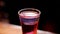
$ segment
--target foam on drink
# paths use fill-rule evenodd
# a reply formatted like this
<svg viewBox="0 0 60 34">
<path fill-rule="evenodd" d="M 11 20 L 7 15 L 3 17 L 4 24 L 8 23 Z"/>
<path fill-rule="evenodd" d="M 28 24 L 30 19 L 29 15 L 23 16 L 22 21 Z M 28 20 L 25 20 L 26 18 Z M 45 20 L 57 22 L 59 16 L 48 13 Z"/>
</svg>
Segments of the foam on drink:
<svg viewBox="0 0 60 34">
<path fill-rule="evenodd" d="M 31 11 L 33 12 L 29 11 L 31 12 L 28 11 L 26 11 L 19 14 L 19 15 L 25 18 L 37 18 L 38 17 L 38 13 L 36 12 Z"/>
</svg>

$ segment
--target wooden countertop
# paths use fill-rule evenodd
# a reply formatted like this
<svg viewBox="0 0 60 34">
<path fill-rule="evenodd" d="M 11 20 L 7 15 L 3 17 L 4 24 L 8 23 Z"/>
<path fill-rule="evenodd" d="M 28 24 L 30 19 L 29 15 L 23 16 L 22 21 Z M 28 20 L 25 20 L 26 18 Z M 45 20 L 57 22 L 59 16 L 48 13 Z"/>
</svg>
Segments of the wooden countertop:
<svg viewBox="0 0 60 34">
<path fill-rule="evenodd" d="M 4 27 L 0 28 L 0 34 L 22 34 L 22 31 L 21 26 L 13 25 L 5 25 Z M 55 34 L 50 32 L 39 30 L 37 30 L 38 34 Z"/>
</svg>

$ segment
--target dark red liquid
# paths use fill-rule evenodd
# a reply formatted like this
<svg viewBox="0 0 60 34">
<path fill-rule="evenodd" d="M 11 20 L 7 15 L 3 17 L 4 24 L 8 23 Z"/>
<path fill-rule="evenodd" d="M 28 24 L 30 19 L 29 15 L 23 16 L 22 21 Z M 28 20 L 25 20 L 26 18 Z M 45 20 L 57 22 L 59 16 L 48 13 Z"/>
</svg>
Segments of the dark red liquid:
<svg viewBox="0 0 60 34">
<path fill-rule="evenodd" d="M 34 32 L 30 34 L 36 34 L 37 32 L 37 27 L 38 23 L 37 23 L 33 25 L 26 25 L 22 23 L 22 26 L 23 34 L 25 34 L 29 32 L 33 32 L 32 31 Z"/>
<path fill-rule="evenodd" d="M 36 18 L 28 19 L 24 18 L 20 18 L 20 20 L 22 27 L 23 34 L 37 34 L 37 30 L 38 24 L 38 19 Z"/>
</svg>

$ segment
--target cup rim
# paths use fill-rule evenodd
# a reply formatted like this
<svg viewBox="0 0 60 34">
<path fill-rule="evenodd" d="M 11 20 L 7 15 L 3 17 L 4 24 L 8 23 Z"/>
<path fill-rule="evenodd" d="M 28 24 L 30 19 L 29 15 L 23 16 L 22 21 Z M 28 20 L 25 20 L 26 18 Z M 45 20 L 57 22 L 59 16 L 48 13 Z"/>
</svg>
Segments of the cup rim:
<svg viewBox="0 0 60 34">
<path fill-rule="evenodd" d="M 19 15 L 21 11 L 29 9 L 34 10 L 39 12 L 39 16 L 41 13 L 41 11 L 37 9 L 33 8 L 25 8 L 18 11 L 18 13 Z"/>
</svg>

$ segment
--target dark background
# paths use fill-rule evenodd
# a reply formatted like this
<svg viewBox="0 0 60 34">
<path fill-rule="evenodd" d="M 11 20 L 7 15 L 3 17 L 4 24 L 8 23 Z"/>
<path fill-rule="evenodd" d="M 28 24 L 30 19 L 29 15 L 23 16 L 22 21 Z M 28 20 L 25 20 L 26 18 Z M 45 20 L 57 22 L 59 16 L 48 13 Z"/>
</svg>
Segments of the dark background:
<svg viewBox="0 0 60 34">
<path fill-rule="evenodd" d="M 18 14 L 17 14 L 19 10 L 24 8 L 36 8 L 36 9 L 39 9 L 41 11 L 40 22 L 39 22 L 39 26 L 38 26 L 39 28 L 38 29 L 40 29 L 40 30 L 45 30 L 45 31 L 55 32 L 55 33 L 58 33 L 58 27 L 59 27 L 59 25 L 57 25 L 58 24 L 58 22 L 56 23 L 57 20 L 58 18 L 56 17 L 57 16 L 57 12 L 56 12 L 56 3 L 54 3 L 54 1 L 48 1 L 48 0 L 40 0 L 40 1 L 39 0 L 5 0 L 6 6 L 5 6 L 5 11 L 9 13 L 9 19 L 11 24 L 20 25 L 20 22 L 19 22 L 19 17 L 18 17 Z M 57 26 L 58 26 L 58 27 Z"/>
</svg>

